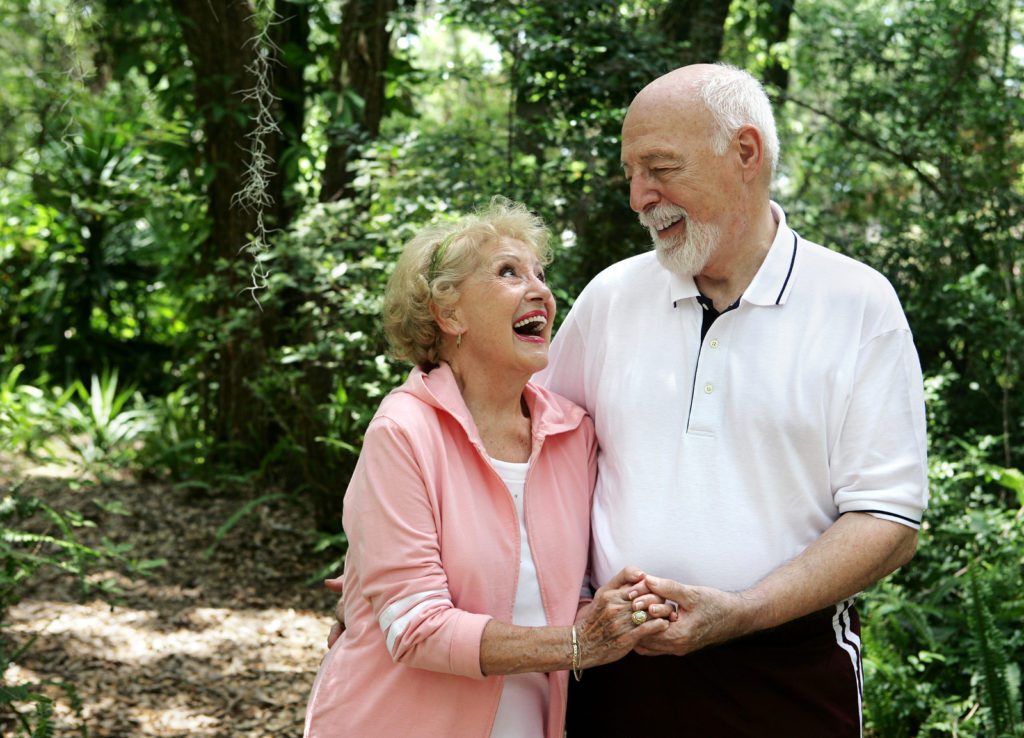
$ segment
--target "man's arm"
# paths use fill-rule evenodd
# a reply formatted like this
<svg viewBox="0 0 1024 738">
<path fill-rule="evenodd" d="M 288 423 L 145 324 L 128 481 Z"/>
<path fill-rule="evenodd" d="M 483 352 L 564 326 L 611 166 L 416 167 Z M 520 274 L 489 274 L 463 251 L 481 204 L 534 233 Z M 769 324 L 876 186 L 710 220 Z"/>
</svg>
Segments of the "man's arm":
<svg viewBox="0 0 1024 738">
<path fill-rule="evenodd" d="M 644 640 L 638 652 L 646 655 L 685 654 L 704 647 L 777 626 L 834 604 L 858 593 L 909 561 L 916 551 L 917 529 L 861 513 L 844 514 L 800 555 L 777 568 L 748 590 L 732 593 L 706 587 L 696 587 L 648 575 L 644 581 L 652 594 L 679 604 L 679 618 L 665 632 Z M 648 593 L 635 598 L 634 609 L 646 608 L 655 602 Z"/>
</svg>

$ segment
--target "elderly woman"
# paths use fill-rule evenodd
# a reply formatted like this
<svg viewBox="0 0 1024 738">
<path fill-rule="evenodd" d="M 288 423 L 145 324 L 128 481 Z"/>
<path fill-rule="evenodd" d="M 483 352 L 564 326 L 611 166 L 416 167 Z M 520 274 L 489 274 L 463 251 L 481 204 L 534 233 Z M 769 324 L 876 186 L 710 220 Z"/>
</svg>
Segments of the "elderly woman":
<svg viewBox="0 0 1024 738">
<path fill-rule="evenodd" d="M 522 206 L 495 198 L 489 208 L 457 222 L 426 229 L 406 245 L 384 295 L 384 326 L 395 355 L 416 363 L 407 381 L 385 398 L 367 430 L 360 458 L 345 496 L 343 523 L 350 542 L 345 567 L 344 633 L 327 654 L 312 689 L 306 720 L 306 736 L 562 737 L 568 671 L 618 660 L 646 636 L 664 630 L 667 620 L 634 615 L 628 594 L 643 574 L 626 569 L 588 601 L 580 598 L 587 570 L 590 501 L 595 475 L 595 442 L 592 422 L 580 407 L 528 382 L 546 364 L 555 306 L 543 272 L 549 257 L 546 228 Z"/>
</svg>

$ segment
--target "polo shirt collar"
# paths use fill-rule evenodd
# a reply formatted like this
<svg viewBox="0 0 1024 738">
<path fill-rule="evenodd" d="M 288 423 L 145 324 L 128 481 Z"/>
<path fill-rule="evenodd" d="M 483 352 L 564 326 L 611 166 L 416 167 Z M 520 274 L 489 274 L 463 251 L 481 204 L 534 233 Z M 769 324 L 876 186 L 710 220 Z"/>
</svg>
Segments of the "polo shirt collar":
<svg viewBox="0 0 1024 738">
<path fill-rule="evenodd" d="M 781 207 L 772 200 L 770 207 L 778 226 L 775 237 L 767 255 L 751 283 L 740 299 L 756 305 L 768 306 L 785 303 L 792 286 L 790 278 L 795 265 L 798 236 L 788 227 L 785 214 Z M 692 277 L 683 277 L 665 270 L 669 277 L 670 302 L 674 305 L 685 299 L 698 297 L 700 293 Z"/>
<path fill-rule="evenodd" d="M 744 293 L 741 300 L 757 305 L 767 306 L 784 304 L 792 287 L 791 277 L 795 267 L 797 250 L 797 236 L 787 225 L 785 213 L 777 203 L 771 201 L 770 206 L 774 217 L 778 225 L 775 238 L 765 259 Z"/>
<path fill-rule="evenodd" d="M 673 306 L 688 298 L 693 298 L 698 297 L 700 293 L 692 276 L 687 276 L 684 277 L 660 267 L 664 273 L 668 275 L 669 279 L 669 287 L 670 299 Z"/>
</svg>

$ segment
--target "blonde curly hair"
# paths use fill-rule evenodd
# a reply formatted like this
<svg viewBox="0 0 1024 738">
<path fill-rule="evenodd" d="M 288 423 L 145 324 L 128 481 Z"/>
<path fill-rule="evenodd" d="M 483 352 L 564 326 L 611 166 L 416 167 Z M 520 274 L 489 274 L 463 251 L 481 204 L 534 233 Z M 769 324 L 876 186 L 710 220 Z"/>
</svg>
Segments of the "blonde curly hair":
<svg viewBox="0 0 1024 738">
<path fill-rule="evenodd" d="M 543 265 L 551 260 L 550 234 L 541 219 L 521 204 L 500 196 L 492 198 L 488 206 L 459 219 L 426 227 L 406 243 L 386 287 L 383 304 L 384 329 L 394 357 L 412 362 L 427 372 L 439 363 L 443 335 L 431 311 L 432 305 L 442 310 L 452 307 L 458 300 L 461 283 L 480 265 L 480 251 L 503 238 L 515 239 L 525 244 Z"/>
</svg>

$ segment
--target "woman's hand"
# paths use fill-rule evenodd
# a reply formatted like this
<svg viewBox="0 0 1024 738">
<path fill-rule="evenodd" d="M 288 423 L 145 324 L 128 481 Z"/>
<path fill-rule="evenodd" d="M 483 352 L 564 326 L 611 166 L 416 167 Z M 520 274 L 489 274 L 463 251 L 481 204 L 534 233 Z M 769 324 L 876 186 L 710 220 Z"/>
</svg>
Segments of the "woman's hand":
<svg viewBox="0 0 1024 738">
<path fill-rule="evenodd" d="M 584 668 L 596 666 L 617 660 L 635 648 L 644 638 L 662 633 L 669 627 L 669 613 L 674 611 L 671 605 L 650 601 L 646 610 L 649 619 L 638 626 L 633 619 L 634 600 L 642 596 L 646 599 L 653 597 L 647 588 L 641 584 L 644 577 L 643 571 L 627 566 L 596 592 L 592 602 L 580 609 L 576 624 L 580 650 L 580 666 Z"/>
<path fill-rule="evenodd" d="M 677 603 L 665 599 L 652 591 L 645 576 L 642 580 L 630 587 L 627 596 L 632 602 L 634 611 L 645 610 L 650 618 L 667 618 L 672 624 L 679 619 Z"/>
<path fill-rule="evenodd" d="M 340 576 L 335 578 L 324 579 L 324 584 L 327 589 L 338 594 L 339 598 L 335 606 L 335 613 L 336 621 L 331 627 L 328 637 L 328 648 L 329 650 L 345 630 L 344 597 L 343 593 L 344 577 Z"/>
</svg>

